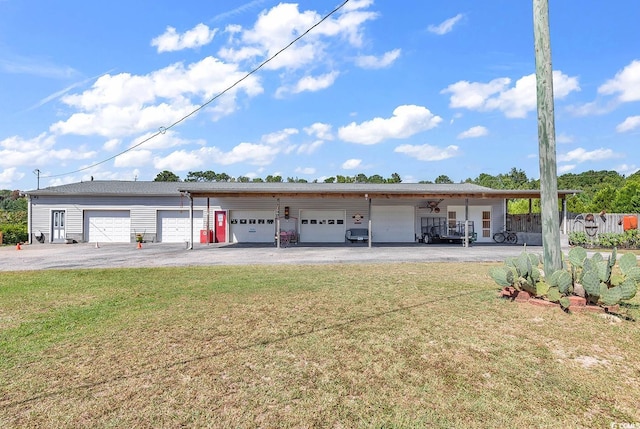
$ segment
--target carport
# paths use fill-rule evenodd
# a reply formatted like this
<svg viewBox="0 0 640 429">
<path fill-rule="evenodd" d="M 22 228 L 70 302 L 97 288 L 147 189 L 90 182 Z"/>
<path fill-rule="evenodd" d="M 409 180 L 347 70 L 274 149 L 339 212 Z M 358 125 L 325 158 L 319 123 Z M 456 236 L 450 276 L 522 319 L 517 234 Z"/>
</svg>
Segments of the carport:
<svg viewBox="0 0 640 429">
<path fill-rule="evenodd" d="M 249 198 L 272 199 L 275 216 L 274 227 L 275 231 L 282 231 L 281 223 L 284 218 L 289 219 L 288 206 L 280 204 L 282 200 L 313 199 L 319 204 L 331 200 L 353 200 L 360 199 L 366 202 L 367 211 L 361 216 L 368 220 L 361 226 L 368 229 L 368 247 L 372 247 L 373 241 L 372 236 L 380 230 L 382 236 L 381 225 L 376 226 L 374 218 L 378 212 L 382 218 L 385 210 L 377 208 L 385 207 L 385 203 L 394 202 L 398 204 L 405 203 L 416 206 L 418 201 L 428 205 L 434 201 L 456 200 L 463 201 L 465 226 L 469 221 L 469 199 L 493 201 L 500 200 L 504 204 L 503 217 L 500 221 L 500 226 L 505 224 L 508 199 L 540 199 L 540 190 L 496 190 L 468 183 L 452 184 L 411 184 L 397 183 L 393 184 L 333 183 L 273 183 L 253 182 L 249 183 L 231 182 L 199 182 L 189 184 L 179 188 L 180 192 L 189 199 L 191 223 L 193 229 L 193 198 L 206 198 L 208 203 L 209 199 Z M 577 190 L 560 190 L 557 197 L 562 200 L 562 217 L 566 220 L 566 196 L 582 192 Z M 275 233 L 276 246 L 281 248 L 281 234 Z M 469 236 L 465 235 L 465 244 L 467 248 Z M 188 247 L 193 250 L 193 238 Z M 207 230 L 211 227 L 207 220 Z M 194 230 L 190 236 L 194 236 Z"/>
</svg>

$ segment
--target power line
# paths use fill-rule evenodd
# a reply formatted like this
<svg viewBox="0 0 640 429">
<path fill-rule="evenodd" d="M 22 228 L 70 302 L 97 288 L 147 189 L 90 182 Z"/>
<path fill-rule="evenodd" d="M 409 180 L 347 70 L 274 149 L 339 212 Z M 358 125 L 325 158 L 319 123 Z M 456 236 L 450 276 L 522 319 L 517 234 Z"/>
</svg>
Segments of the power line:
<svg viewBox="0 0 640 429">
<path fill-rule="evenodd" d="M 316 23 L 303 32 L 284 47 L 265 60 L 237 81 L 189 113 L 168 126 L 164 127 L 160 127 L 158 131 L 140 142 L 131 147 L 108 158 L 85 167 L 69 172 L 54 175 L 40 176 L 42 178 L 51 178 L 64 176 L 84 171 L 90 169 L 107 162 L 134 149 L 163 134 L 167 131 L 194 115 L 207 106 L 237 86 L 252 75 L 256 73 L 280 54 L 285 51 L 309 33 L 326 20 L 345 6 L 351 0 L 344 0 L 341 4 L 324 16 Z"/>
</svg>

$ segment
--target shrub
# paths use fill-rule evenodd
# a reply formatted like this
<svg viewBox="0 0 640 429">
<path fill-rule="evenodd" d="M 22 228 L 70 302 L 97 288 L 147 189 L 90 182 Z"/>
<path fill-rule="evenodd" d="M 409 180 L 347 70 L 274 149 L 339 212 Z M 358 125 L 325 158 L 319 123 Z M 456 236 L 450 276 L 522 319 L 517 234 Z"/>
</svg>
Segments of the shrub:
<svg viewBox="0 0 640 429">
<path fill-rule="evenodd" d="M 584 245 L 591 244 L 592 240 L 588 237 L 586 233 L 581 231 L 577 231 L 575 232 L 571 232 L 569 235 L 569 242 L 571 245 L 582 246 Z"/>
<path fill-rule="evenodd" d="M 3 244 L 15 244 L 21 242 L 26 242 L 28 239 L 28 230 L 26 225 L 14 224 L 0 224 L 0 230 L 3 234 Z"/>
</svg>

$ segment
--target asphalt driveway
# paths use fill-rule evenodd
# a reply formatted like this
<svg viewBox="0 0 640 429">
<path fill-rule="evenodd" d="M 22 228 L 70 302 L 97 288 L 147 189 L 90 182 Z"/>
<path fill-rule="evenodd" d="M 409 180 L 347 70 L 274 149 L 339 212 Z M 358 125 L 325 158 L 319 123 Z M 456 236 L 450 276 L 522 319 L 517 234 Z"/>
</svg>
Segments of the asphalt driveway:
<svg viewBox="0 0 640 429">
<path fill-rule="evenodd" d="M 187 250 L 184 244 L 146 243 L 139 250 L 136 244 L 100 244 L 99 248 L 93 244 L 79 243 L 75 244 L 41 244 L 23 245 L 20 251 L 13 246 L 0 246 L 0 271 L 91 268 L 225 265 L 364 263 L 395 262 L 441 262 L 446 261 L 503 262 L 507 256 L 518 256 L 525 247 L 521 245 L 478 244 L 465 248 L 458 244 L 439 244 L 373 245 L 370 249 L 366 244 L 324 245 L 296 245 L 285 248 L 277 248 L 273 245 L 207 245 L 195 244 L 193 250 Z M 527 252 L 542 254 L 542 246 L 527 246 Z"/>
</svg>

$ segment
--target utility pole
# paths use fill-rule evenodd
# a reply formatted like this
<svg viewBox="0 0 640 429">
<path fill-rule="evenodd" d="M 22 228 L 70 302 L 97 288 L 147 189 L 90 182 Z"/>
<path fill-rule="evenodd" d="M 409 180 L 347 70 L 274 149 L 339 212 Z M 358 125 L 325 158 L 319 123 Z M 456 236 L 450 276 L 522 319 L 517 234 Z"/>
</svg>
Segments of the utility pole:
<svg viewBox="0 0 640 429">
<path fill-rule="evenodd" d="M 39 169 L 35 169 L 33 172 L 37 177 L 37 188 L 39 191 L 40 181 L 40 171 Z"/>
<path fill-rule="evenodd" d="M 558 213 L 557 173 L 555 133 L 552 65 L 550 41 L 548 0 L 533 0 L 534 26 L 534 39 L 536 74 L 538 131 L 540 179 L 541 193 L 541 212 L 544 272 L 548 275 L 562 268 L 562 259 Z"/>
</svg>

